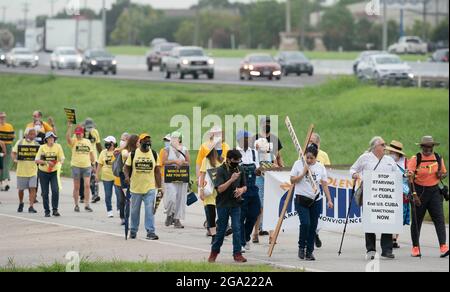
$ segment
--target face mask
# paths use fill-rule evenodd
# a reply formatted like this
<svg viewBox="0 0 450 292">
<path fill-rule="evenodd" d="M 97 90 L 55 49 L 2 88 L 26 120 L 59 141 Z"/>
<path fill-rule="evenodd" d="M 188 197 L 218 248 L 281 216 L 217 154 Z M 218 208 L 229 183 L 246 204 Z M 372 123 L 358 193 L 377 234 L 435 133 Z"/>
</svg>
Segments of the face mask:
<svg viewBox="0 0 450 292">
<path fill-rule="evenodd" d="M 390 157 L 393 159 L 395 160 L 393 161 L 398 161 L 400 157 L 397 155 L 392 153 L 391 155 L 390 153 Z"/>
<path fill-rule="evenodd" d="M 146 142 L 142 144 L 141 145 L 142 149 L 146 151 L 149 150 L 150 146 L 151 148 L 151 144 L 150 142 Z"/>
<path fill-rule="evenodd" d="M 232 169 L 234 169 L 238 168 L 239 164 L 239 163 L 234 162 L 230 162 L 229 164 Z"/>
<path fill-rule="evenodd" d="M 110 148 L 112 144 L 108 143 L 106 143 L 104 144 L 105 148 L 105 149 L 109 149 Z"/>
<path fill-rule="evenodd" d="M 126 144 L 127 146 L 127 141 L 120 141 L 120 148 L 125 148 Z"/>
<path fill-rule="evenodd" d="M 217 144 L 221 146 L 220 144 L 222 143 L 222 138 L 217 136 L 216 135 L 213 139 L 213 141 L 217 146 Z"/>
</svg>

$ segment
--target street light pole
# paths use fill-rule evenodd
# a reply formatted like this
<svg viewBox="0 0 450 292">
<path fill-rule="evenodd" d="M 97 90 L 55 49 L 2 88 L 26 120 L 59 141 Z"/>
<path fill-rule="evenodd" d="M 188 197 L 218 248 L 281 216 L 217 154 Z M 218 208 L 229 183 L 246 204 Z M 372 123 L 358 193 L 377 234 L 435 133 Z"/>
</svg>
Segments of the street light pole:
<svg viewBox="0 0 450 292">
<path fill-rule="evenodd" d="M 382 45 L 382 49 L 383 51 L 387 51 L 388 43 L 388 22 L 387 17 L 388 19 L 387 12 L 387 2 L 386 0 L 382 0 L 383 4 L 383 28 Z"/>
</svg>

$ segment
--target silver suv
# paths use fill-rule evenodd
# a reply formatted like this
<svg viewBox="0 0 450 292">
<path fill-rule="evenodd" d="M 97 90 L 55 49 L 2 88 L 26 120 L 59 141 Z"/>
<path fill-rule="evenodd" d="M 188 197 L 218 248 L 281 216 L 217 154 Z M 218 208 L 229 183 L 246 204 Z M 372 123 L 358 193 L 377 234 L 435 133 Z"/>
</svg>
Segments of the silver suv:
<svg viewBox="0 0 450 292">
<path fill-rule="evenodd" d="M 203 49 L 199 47 L 177 47 L 172 50 L 170 55 L 165 60 L 165 70 L 167 79 L 171 78 L 171 74 L 179 74 L 179 79 L 184 79 L 185 75 L 192 75 L 193 79 L 198 79 L 200 74 L 206 75 L 210 79 L 214 79 L 214 60 L 207 55 L 205 53 Z"/>
</svg>

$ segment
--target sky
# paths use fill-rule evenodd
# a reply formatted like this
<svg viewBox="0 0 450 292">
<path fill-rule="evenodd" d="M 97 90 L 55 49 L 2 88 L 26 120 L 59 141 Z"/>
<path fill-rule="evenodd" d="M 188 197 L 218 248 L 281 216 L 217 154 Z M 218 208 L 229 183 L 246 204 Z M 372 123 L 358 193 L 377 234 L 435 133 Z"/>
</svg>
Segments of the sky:
<svg viewBox="0 0 450 292">
<path fill-rule="evenodd" d="M 54 1 L 54 13 L 60 11 L 66 7 L 67 3 L 79 3 L 82 9 L 86 3 L 88 7 L 97 11 L 102 7 L 102 0 L 0 0 L 0 21 L 3 21 L 3 7 L 6 7 L 6 11 L 5 15 L 6 21 L 15 21 L 19 19 L 23 19 L 24 17 L 23 7 L 25 2 L 29 3 L 28 19 L 33 19 L 38 15 L 50 14 L 51 10 L 51 1 Z M 151 5 L 155 8 L 188 8 L 199 0 L 132 0 L 132 2 Z M 106 0 L 106 6 L 109 7 L 117 1 L 114 0 Z M 247 3 L 252 1 L 250 0 L 235 0 L 229 2 L 240 2 Z"/>
</svg>

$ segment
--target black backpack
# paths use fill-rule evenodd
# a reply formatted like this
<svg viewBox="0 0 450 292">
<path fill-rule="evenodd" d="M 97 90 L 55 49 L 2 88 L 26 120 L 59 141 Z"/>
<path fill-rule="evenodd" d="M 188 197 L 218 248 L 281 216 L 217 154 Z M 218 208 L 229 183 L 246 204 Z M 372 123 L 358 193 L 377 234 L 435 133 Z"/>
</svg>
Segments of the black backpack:
<svg viewBox="0 0 450 292">
<path fill-rule="evenodd" d="M 417 153 L 416 156 L 416 172 L 422 162 L 437 162 L 438 164 L 438 171 L 441 171 L 442 167 L 442 160 L 441 156 L 437 153 L 434 153 L 436 159 L 434 160 L 423 160 L 422 154 L 421 153 Z"/>
</svg>

